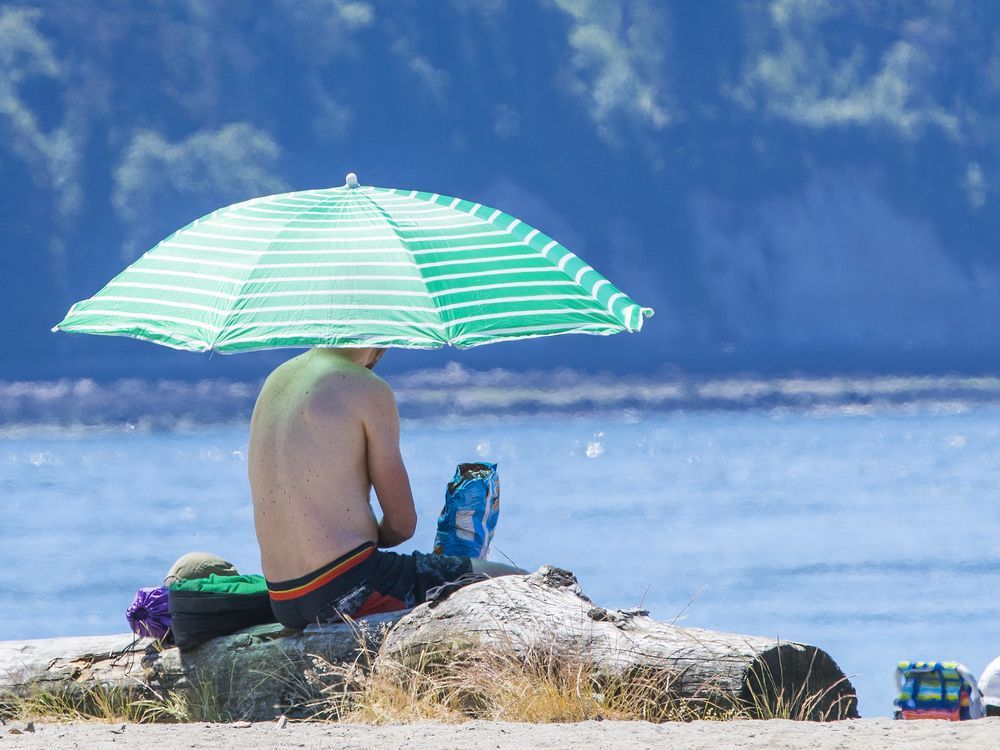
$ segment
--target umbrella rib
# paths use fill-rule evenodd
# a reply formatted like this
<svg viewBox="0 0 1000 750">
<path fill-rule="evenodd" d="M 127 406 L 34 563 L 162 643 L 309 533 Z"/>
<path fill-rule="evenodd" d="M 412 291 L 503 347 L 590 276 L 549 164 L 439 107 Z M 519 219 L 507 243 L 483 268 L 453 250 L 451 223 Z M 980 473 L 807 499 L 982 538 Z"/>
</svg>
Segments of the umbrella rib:
<svg viewBox="0 0 1000 750">
<path fill-rule="evenodd" d="M 626 330 L 632 330 L 631 321 L 637 307 L 640 313 L 638 330 L 641 325 L 643 315 L 652 315 L 652 310 L 638 305 L 611 283 L 607 278 L 588 263 L 556 240 L 546 236 L 537 229 L 532 228 L 520 242 L 536 252 L 569 279 L 587 291 L 591 298 L 606 309 L 608 313 L 620 326 L 623 322 Z M 493 209 L 488 217 L 479 216 L 480 209 L 492 210 L 478 202 L 468 209 L 456 208 L 461 199 L 453 198 L 449 207 L 453 210 L 461 211 L 510 235 L 510 230 L 523 222 L 498 209 Z M 412 190 L 407 197 L 441 206 L 437 201 L 440 197 L 437 193 L 428 198 Z M 618 320 L 613 306 L 622 298 L 632 303 L 622 310 L 622 320 Z M 600 300 L 597 291 L 606 285 L 611 286 L 614 291 L 603 304 Z M 599 278 L 588 290 L 582 283 L 583 276 L 591 272 Z M 567 266 L 574 259 L 582 265 L 573 273 L 567 270 Z M 555 262 L 550 256 L 551 251 L 561 249 L 564 254 Z M 496 222 L 501 218 L 508 218 L 512 220 L 505 228 Z M 550 240 L 543 246 L 539 246 L 545 239 Z"/>
<path fill-rule="evenodd" d="M 446 325 L 437 307 L 437 303 L 432 295 L 415 256 L 409 246 L 408 241 L 401 233 L 388 212 L 367 192 L 357 192 L 377 210 L 388 226 L 393 232 L 413 262 L 414 267 L 431 307 L 437 317 L 438 323 Z M 444 339 L 444 343 L 449 343 L 447 334 Z"/>
<path fill-rule="evenodd" d="M 586 289 L 579 279 L 588 272 L 592 272 L 599 277 L 597 281 L 588 291 L 590 297 L 596 302 L 603 305 L 611 317 L 617 321 L 613 307 L 618 298 L 627 296 L 623 294 L 612 295 L 606 303 L 601 303 L 597 295 L 597 290 L 610 282 L 588 263 L 557 241 L 549 237 L 549 242 L 542 247 L 537 247 L 535 243 L 537 237 L 546 237 L 537 229 L 532 228 L 526 236 L 517 243 L 537 253 L 563 274 L 582 288 Z M 498 209 L 492 209 L 492 213 L 487 217 L 478 216 L 479 209 L 491 210 L 481 204 L 477 203 L 464 212 L 480 221 L 496 228 L 511 237 L 511 229 L 522 224 L 520 220 Z M 583 265 L 574 275 L 565 269 L 569 262 L 575 259 Z M 410 193 L 409 198 L 437 204 L 436 200 L 441 196 L 435 195 L 429 199 Z M 556 248 L 560 249 L 564 252 L 558 262 L 552 260 L 549 253 Z M 505 227 L 496 222 L 501 218 L 508 218 L 512 221 Z M 458 198 L 454 198 L 449 207 L 456 211 L 463 211 L 457 208 Z"/>
<path fill-rule="evenodd" d="M 226 309 L 226 313 L 218 332 L 214 335 L 211 344 L 211 349 L 216 349 L 221 335 L 225 332 L 230 322 L 237 314 L 237 307 L 251 275 L 257 266 L 248 264 L 241 276 L 234 291 L 235 301 Z M 323 196 L 321 200 L 308 204 L 310 208 L 324 205 L 337 199 L 339 195 L 332 190 L 325 196 L 323 191 L 317 191 L 318 194 Z M 280 226 L 276 228 L 269 241 L 273 242 L 276 236 L 287 229 L 289 224 L 297 219 L 297 215 L 292 215 L 286 220 L 281 222 Z M 302 209 L 306 209 L 306 205 L 303 205 Z"/>
</svg>

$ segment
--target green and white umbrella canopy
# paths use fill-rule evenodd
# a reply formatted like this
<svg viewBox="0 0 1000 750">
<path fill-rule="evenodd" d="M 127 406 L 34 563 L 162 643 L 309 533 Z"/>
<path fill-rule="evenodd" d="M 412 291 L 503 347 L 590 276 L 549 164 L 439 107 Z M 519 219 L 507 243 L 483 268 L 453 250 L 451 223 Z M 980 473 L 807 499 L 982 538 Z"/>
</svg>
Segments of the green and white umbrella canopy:
<svg viewBox="0 0 1000 750">
<path fill-rule="evenodd" d="M 423 192 L 360 186 L 352 173 L 345 186 L 262 197 L 222 208 L 190 224 L 159 243 L 89 299 L 76 303 L 53 330 L 136 337 L 184 350 L 226 352 L 306 346 L 435 348 L 448 344 L 462 348 L 511 339 L 571 333 L 610 334 L 638 330 L 652 310 L 638 305 L 590 266 L 547 235 L 498 210 L 461 199 Z"/>
</svg>

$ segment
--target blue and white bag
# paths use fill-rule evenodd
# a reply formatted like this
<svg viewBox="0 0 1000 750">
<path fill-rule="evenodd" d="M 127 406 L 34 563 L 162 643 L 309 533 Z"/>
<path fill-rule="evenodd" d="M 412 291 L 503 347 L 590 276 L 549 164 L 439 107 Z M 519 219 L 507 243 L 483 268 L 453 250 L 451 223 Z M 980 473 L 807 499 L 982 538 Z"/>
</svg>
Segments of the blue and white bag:
<svg viewBox="0 0 1000 750">
<path fill-rule="evenodd" d="M 458 465 L 454 478 L 447 486 L 444 506 L 438 519 L 434 548 L 434 553 L 440 555 L 454 555 L 485 559 L 492 541 L 499 514 L 500 488 L 496 463 L 464 463 Z"/>
<path fill-rule="evenodd" d="M 897 664 L 896 672 L 897 696 L 894 702 L 896 719 L 939 719 L 956 721 L 983 718 L 985 714 L 982 694 L 975 678 L 964 665 L 957 662 L 902 661 Z"/>
</svg>

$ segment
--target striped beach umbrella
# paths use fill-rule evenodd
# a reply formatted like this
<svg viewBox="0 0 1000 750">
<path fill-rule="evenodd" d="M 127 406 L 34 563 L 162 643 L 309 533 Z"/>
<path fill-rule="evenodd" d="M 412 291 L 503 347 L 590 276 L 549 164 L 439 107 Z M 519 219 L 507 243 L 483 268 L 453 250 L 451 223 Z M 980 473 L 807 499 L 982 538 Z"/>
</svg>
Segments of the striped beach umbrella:
<svg viewBox="0 0 1000 750">
<path fill-rule="evenodd" d="M 53 330 L 136 337 L 180 349 L 226 353 L 268 348 L 309 346 L 435 348 L 448 344 L 463 348 L 504 340 L 570 333 L 610 334 L 638 330 L 653 311 L 637 304 L 594 269 L 550 237 L 501 211 L 462 199 L 424 192 L 361 186 L 351 173 L 345 186 L 267 196 L 228 206 L 197 220 L 160 242 L 90 298 L 76 303 Z"/>
</svg>

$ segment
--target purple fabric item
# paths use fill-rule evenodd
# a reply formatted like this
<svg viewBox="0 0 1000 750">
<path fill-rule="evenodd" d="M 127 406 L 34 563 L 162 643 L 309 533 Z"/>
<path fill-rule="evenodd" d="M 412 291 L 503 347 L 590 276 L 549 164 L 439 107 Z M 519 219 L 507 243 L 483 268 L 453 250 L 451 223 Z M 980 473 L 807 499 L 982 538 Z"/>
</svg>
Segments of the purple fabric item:
<svg viewBox="0 0 1000 750">
<path fill-rule="evenodd" d="M 171 625 L 171 620 L 168 609 L 168 589 L 164 587 L 148 587 L 139 589 L 134 600 L 126 612 L 126 617 L 133 632 L 140 637 L 150 637 L 158 640 L 165 637 Z"/>
</svg>

